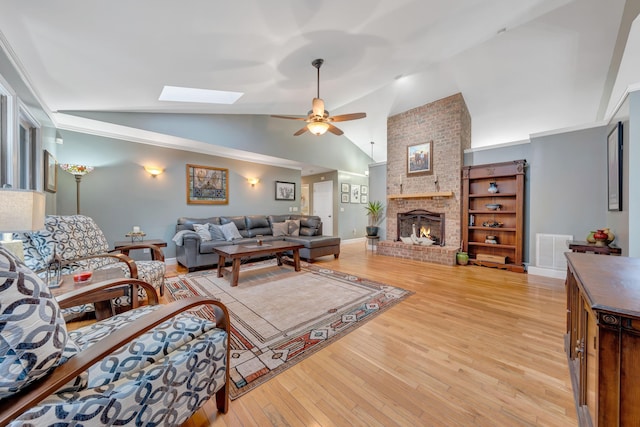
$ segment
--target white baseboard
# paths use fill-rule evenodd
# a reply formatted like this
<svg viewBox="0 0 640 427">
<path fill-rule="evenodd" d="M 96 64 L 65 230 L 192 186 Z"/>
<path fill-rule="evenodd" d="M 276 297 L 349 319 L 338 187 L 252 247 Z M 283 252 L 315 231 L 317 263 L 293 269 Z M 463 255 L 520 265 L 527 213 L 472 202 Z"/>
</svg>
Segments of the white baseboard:
<svg viewBox="0 0 640 427">
<path fill-rule="evenodd" d="M 365 239 L 364 237 L 359 237 L 361 238 L 343 239 L 341 240 L 341 244 L 353 244 L 358 243 L 363 244 L 361 243 L 365 241 Z"/>
<path fill-rule="evenodd" d="M 566 279 L 566 271 L 563 271 L 545 268 L 536 267 L 530 265 L 527 270 L 528 274 L 539 275 L 539 276 L 550 277 L 560 279 Z"/>
</svg>

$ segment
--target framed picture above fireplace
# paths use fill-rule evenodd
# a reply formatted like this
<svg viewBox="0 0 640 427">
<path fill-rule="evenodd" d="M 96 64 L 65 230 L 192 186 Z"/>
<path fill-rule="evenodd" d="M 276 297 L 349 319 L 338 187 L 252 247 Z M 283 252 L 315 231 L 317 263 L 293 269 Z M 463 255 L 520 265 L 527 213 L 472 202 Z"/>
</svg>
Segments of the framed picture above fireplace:
<svg viewBox="0 0 640 427">
<path fill-rule="evenodd" d="M 433 141 L 410 146 L 407 147 L 407 176 L 420 175 L 428 175 L 433 173 L 433 167 L 432 163 L 433 157 Z"/>
</svg>

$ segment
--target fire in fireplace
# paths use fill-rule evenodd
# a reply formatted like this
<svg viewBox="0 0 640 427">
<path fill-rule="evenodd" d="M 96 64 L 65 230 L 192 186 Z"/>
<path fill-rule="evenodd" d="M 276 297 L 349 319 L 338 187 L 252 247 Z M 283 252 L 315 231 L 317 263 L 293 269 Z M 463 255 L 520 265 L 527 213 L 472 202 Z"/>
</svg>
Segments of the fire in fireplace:
<svg viewBox="0 0 640 427">
<path fill-rule="evenodd" d="M 410 237 L 413 233 L 417 238 L 424 237 L 433 240 L 436 245 L 445 246 L 445 213 L 436 213 L 424 210 L 413 210 L 411 211 L 397 214 L 397 241 L 401 241 L 401 237 Z"/>
</svg>

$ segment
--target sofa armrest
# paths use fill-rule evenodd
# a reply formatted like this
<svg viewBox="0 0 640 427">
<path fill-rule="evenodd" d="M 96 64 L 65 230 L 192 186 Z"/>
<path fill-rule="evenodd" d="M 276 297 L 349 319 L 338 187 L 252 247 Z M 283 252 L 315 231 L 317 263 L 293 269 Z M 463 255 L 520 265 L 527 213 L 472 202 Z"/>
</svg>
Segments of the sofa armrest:
<svg viewBox="0 0 640 427">
<path fill-rule="evenodd" d="M 130 244 L 132 245 L 123 246 L 109 252 L 110 253 L 121 253 L 128 256 L 130 250 L 141 249 L 151 249 L 151 259 L 153 260 L 160 261 L 164 262 L 164 255 L 162 251 L 158 246 L 151 244 L 147 244 L 140 242 L 141 243 Z"/>
</svg>

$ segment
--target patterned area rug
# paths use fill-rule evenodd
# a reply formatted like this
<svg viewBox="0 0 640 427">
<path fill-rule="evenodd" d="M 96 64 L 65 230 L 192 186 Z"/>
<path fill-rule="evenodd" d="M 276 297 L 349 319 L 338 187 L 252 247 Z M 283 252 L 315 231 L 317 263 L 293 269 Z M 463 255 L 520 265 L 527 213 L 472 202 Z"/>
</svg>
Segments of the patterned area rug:
<svg viewBox="0 0 640 427">
<path fill-rule="evenodd" d="M 227 278 L 217 278 L 215 270 L 192 273 L 166 279 L 166 288 L 173 299 L 179 299 L 195 295 L 212 296 L 222 301 L 229 309 L 231 320 L 231 400 L 239 397 L 359 326 L 412 294 L 406 290 L 301 262 L 302 271 L 296 273 L 291 266 L 278 266 L 273 259 L 244 265 L 241 269 L 238 286 L 231 288 Z M 213 318 L 212 312 L 202 308 L 199 312 L 202 316 Z"/>
</svg>

